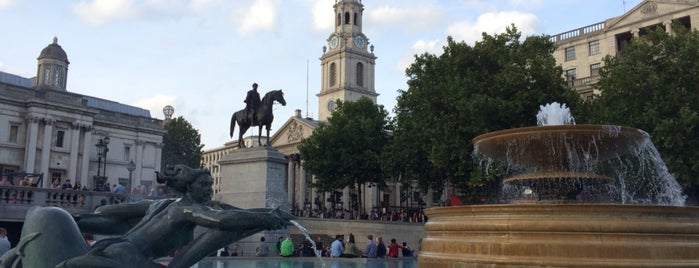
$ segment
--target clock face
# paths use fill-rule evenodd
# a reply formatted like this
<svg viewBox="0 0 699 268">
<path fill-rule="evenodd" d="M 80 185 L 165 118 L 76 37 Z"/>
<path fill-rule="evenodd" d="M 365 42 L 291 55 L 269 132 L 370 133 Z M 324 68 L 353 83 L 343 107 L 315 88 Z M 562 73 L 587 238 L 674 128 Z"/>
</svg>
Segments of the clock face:
<svg viewBox="0 0 699 268">
<path fill-rule="evenodd" d="M 332 112 L 333 110 L 334 112 L 334 101 L 330 100 L 332 101 L 329 101 L 327 105 L 328 111 Z"/>
<path fill-rule="evenodd" d="M 358 36 L 356 38 L 355 36 L 354 42 L 356 46 L 356 47 L 361 48 L 365 47 L 364 46 L 364 39 L 362 37 Z"/>
<path fill-rule="evenodd" d="M 330 47 L 334 49 L 335 48 L 337 47 L 339 41 L 337 36 L 333 36 L 331 40 L 330 41 Z"/>
</svg>

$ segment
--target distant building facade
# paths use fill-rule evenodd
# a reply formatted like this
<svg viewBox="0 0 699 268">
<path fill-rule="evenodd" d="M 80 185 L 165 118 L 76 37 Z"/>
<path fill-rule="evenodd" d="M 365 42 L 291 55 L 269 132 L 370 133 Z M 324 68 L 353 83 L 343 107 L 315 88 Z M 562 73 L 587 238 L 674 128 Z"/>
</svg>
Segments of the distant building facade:
<svg viewBox="0 0 699 268">
<path fill-rule="evenodd" d="M 693 30 L 699 29 L 699 2 L 695 0 L 644 0 L 625 14 L 583 27 L 551 36 L 558 47 L 554 53 L 555 60 L 563 67 L 565 78 L 569 85 L 585 99 L 591 99 L 603 93 L 594 87 L 599 78 L 599 70 L 603 64 L 603 58 L 608 55 L 615 56 L 621 52 L 628 41 L 635 37 L 642 36 L 652 30 L 660 27 L 670 33 L 674 23 Z"/>
<path fill-rule="evenodd" d="M 54 38 L 53 42 L 42 50 L 38 58 L 37 77 L 26 78 L 0 71 L 0 172 L 6 175 L 29 173 L 44 175 L 40 186 L 47 187 L 53 179 L 77 181 L 91 190 L 98 184 L 109 182 L 112 186 L 120 183 L 128 186 L 155 184 L 155 171 L 160 169 L 162 138 L 165 132 L 162 126 L 163 121 L 151 117 L 147 110 L 104 99 L 68 92 L 67 85 L 69 60 L 66 53 Z"/>
</svg>

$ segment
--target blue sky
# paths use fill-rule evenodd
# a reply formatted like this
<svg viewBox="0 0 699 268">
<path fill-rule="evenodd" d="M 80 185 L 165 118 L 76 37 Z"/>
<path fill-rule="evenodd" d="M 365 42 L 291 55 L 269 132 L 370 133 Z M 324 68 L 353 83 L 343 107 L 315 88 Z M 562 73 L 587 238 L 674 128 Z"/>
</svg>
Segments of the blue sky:
<svg viewBox="0 0 699 268">
<path fill-rule="evenodd" d="M 175 106 L 175 116 L 184 116 L 201 134 L 205 149 L 217 148 L 232 140 L 227 134 L 231 113 L 244 108 L 243 100 L 252 83 L 257 81 L 261 95 L 270 90 L 284 89 L 287 106 L 276 105 L 273 133 L 298 109 L 316 119 L 318 111 L 316 94 L 320 89 L 320 57 L 327 38 L 332 30 L 333 0 L 94 0 L 72 1 L 0 0 L 0 26 L 2 30 L 0 41 L 0 70 L 29 78 L 35 76 L 38 54 L 56 37 L 69 57 L 68 91 L 111 100 L 148 109 L 153 117 L 163 119 L 162 107 L 169 104 Z M 363 31 L 375 47 L 378 102 L 391 112 L 395 105 L 398 89 L 407 89 L 405 69 L 412 61 L 415 54 L 426 52 L 439 54 L 447 36 L 473 44 L 483 31 L 491 34 L 503 32 L 505 27 L 513 23 L 526 35 L 555 34 L 596 23 L 620 15 L 636 6 L 642 0 L 362 0 L 365 6 Z"/>
</svg>

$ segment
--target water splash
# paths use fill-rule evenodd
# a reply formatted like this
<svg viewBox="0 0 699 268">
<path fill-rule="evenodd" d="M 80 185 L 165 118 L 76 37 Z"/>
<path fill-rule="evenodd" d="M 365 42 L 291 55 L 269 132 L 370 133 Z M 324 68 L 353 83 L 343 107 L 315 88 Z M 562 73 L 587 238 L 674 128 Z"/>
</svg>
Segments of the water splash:
<svg viewBox="0 0 699 268">
<path fill-rule="evenodd" d="M 540 105 L 540 110 L 537 115 L 537 125 L 541 126 L 556 125 L 575 125 L 575 121 L 568 107 L 564 104 L 560 104 L 555 102 L 544 105 Z"/>
<path fill-rule="evenodd" d="M 317 246 L 315 242 L 310 236 L 307 229 L 295 220 L 290 220 L 289 222 L 296 226 L 302 233 L 308 241 L 312 244 L 313 250 L 316 256 L 320 262 L 321 263 L 321 267 L 325 267 L 325 263 L 322 259 L 321 255 L 319 255 L 317 250 Z"/>
</svg>

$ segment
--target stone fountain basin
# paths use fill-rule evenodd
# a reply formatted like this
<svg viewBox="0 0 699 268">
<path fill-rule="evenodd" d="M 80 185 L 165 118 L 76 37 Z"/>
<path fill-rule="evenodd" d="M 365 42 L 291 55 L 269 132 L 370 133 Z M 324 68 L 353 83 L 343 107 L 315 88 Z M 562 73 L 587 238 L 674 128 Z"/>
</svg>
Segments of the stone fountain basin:
<svg viewBox="0 0 699 268">
<path fill-rule="evenodd" d="M 578 162 L 590 160 L 595 161 L 604 161 L 620 155 L 626 154 L 638 149 L 638 145 L 648 138 L 648 133 L 635 128 L 607 125 L 555 125 L 551 126 L 537 126 L 509 129 L 491 132 L 475 137 L 473 143 L 476 151 L 486 156 L 499 160 L 522 165 L 532 165 L 540 167 L 544 170 L 568 170 Z"/>
<path fill-rule="evenodd" d="M 498 267 L 699 267 L 699 207 L 656 206 L 652 205 L 574 204 L 501 204 L 497 205 L 479 205 L 429 208 L 425 212 L 430 219 L 425 226 L 425 235 L 422 241 L 418 263 L 421 268 Z"/>
</svg>

